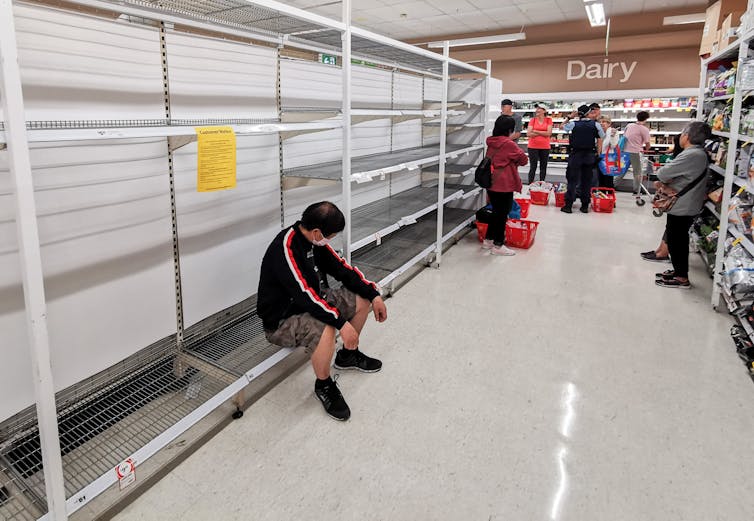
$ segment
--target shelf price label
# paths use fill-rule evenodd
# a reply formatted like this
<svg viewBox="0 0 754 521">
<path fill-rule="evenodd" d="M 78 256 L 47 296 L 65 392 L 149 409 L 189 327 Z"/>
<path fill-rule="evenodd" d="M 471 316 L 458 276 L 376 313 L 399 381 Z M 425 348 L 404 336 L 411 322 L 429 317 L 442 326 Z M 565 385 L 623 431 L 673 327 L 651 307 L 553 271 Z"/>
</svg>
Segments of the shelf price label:
<svg viewBox="0 0 754 521">
<path fill-rule="evenodd" d="M 197 127 L 197 192 L 211 192 L 232 189 L 236 187 L 236 137 L 232 127 Z"/>
</svg>

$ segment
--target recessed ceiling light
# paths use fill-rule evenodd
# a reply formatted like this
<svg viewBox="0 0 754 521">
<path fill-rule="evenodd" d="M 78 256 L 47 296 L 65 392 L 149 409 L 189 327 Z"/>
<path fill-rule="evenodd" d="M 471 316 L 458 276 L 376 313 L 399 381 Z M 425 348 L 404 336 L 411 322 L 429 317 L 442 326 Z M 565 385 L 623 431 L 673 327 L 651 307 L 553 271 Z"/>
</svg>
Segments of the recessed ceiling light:
<svg viewBox="0 0 754 521">
<path fill-rule="evenodd" d="M 526 39 L 526 34 L 522 32 L 520 33 L 516 33 L 461 39 L 453 40 L 449 40 L 449 47 L 465 46 L 480 45 L 505 42 L 517 41 Z M 444 41 L 435 41 L 427 43 L 429 48 L 439 48 L 443 47 Z"/>
<path fill-rule="evenodd" d="M 604 6 L 601 2 L 595 2 L 593 3 L 585 3 L 585 7 L 591 26 L 602 26 L 606 25 L 606 20 Z"/>
<path fill-rule="evenodd" d="M 701 23 L 705 22 L 706 17 L 705 13 L 695 13 L 693 14 L 663 17 L 663 25 L 671 25 L 688 24 Z"/>
</svg>

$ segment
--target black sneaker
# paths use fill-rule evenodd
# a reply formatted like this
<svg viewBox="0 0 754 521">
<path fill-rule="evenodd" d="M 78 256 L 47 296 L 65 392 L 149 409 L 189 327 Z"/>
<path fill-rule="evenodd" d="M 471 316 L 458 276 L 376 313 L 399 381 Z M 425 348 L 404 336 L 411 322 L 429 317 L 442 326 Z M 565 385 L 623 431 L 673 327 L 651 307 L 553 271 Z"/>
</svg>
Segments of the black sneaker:
<svg viewBox="0 0 754 521">
<path fill-rule="evenodd" d="M 355 350 L 340 349 L 337 353 L 335 358 L 334 367 L 342 370 L 351 369 L 355 369 L 363 372 L 372 373 L 380 371 L 382 365 L 381 361 L 366 355 L 357 349 Z"/>
<path fill-rule="evenodd" d="M 667 270 L 661 273 L 656 273 L 655 276 L 656 279 L 673 279 L 675 278 L 675 274 L 674 270 Z"/>
<path fill-rule="evenodd" d="M 589 209 L 588 206 L 581 206 L 580 209 L 581 213 L 589 213 Z"/>
<path fill-rule="evenodd" d="M 683 282 L 680 281 L 675 278 L 667 279 L 662 278 L 655 281 L 656 285 L 667 288 L 686 289 L 690 289 L 691 286 L 689 281 Z"/>
<path fill-rule="evenodd" d="M 647 261 L 654 262 L 661 262 L 670 263 L 670 257 L 668 256 L 662 257 L 658 257 L 654 251 L 649 251 L 647 252 L 643 252 L 640 254 L 642 259 Z"/>
<path fill-rule="evenodd" d="M 560 211 L 564 213 L 570 214 L 572 213 L 572 209 L 571 207 L 566 205 L 561 208 Z"/>
<path fill-rule="evenodd" d="M 329 383 L 320 387 L 315 384 L 315 396 L 319 399 L 328 415 L 337 420 L 342 421 L 347 421 L 350 417 L 350 409 L 344 399 L 335 381 L 331 379 Z"/>
</svg>

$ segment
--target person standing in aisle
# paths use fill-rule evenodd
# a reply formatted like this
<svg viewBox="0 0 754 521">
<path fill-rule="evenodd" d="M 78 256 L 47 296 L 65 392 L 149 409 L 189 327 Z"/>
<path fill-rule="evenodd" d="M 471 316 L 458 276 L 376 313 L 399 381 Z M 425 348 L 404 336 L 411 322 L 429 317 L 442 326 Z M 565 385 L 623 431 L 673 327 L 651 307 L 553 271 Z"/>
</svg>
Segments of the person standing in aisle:
<svg viewBox="0 0 754 521">
<path fill-rule="evenodd" d="M 600 117 L 601 111 L 600 105 L 595 102 L 588 106 L 584 105 L 578 108 L 587 110 L 586 117 L 594 121 L 594 125 L 601 139 L 604 137 L 604 132 L 601 126 L 597 120 Z M 566 133 L 572 132 L 576 122 L 571 119 L 580 117 L 580 111 L 576 110 L 565 117 L 563 129 Z M 594 164 L 596 168 L 599 162 L 598 155 L 601 148 L 601 142 L 598 142 L 598 146 L 596 147 Z M 566 179 L 568 180 L 571 176 L 570 159 L 566 166 Z M 582 197 L 580 187 L 576 187 L 576 191 L 574 195 L 574 200 Z M 592 181 L 587 188 L 589 192 L 593 182 Z M 593 180 L 595 176 L 593 171 Z"/>
<path fill-rule="evenodd" d="M 689 240 L 689 230 L 695 217 L 701 212 L 707 193 L 707 186 L 703 179 L 707 176 L 708 156 L 702 145 L 712 136 L 710 125 L 699 121 L 693 121 L 682 131 L 680 141 L 683 151 L 671 162 L 657 171 L 657 176 L 659 180 L 679 192 L 689 186 L 694 186 L 677 200 L 667 214 L 666 238 L 673 269 L 656 275 L 656 284 L 661 287 L 670 288 L 688 289 L 691 285 L 688 278 Z"/>
<path fill-rule="evenodd" d="M 376 285 L 366 279 L 358 269 L 347 264 L 329 244 L 330 240 L 345 227 L 345 217 L 335 205 L 326 201 L 310 205 L 303 213 L 301 220 L 280 232 L 267 249 L 262 261 L 258 293 L 257 312 L 263 322 L 266 337 L 270 343 L 285 347 L 303 347 L 310 356 L 316 379 L 314 392 L 328 414 L 335 419 L 344 421 L 350 418 L 350 410 L 335 382 L 330 378 L 330 367 L 336 344 L 336 332 L 340 332 L 344 347 L 336 353 L 334 365 L 337 369 L 353 369 L 363 372 L 378 372 L 382 366 L 381 361 L 367 356 L 359 350 L 359 338 L 371 307 L 378 323 L 387 320 L 387 311 Z M 327 274 L 344 284 L 342 288 L 332 290 L 327 284 Z"/>
<path fill-rule="evenodd" d="M 642 259 L 651 262 L 670 262 L 667 240 L 667 232 L 665 232 L 662 237 L 660 245 L 653 251 L 642 252 L 640 255 Z M 674 147 L 671 152 L 672 157 L 671 161 L 677 157 L 683 150 L 679 142 L 681 134 L 676 134 L 673 139 Z"/>
<path fill-rule="evenodd" d="M 547 166 L 551 144 L 551 139 L 553 124 L 552 118 L 546 116 L 546 111 L 544 107 L 538 106 L 535 109 L 535 116 L 529 121 L 527 129 L 528 146 L 528 152 L 530 167 L 528 178 L 529 185 L 534 182 L 537 166 L 539 164 L 540 172 L 539 181 L 546 181 Z"/>
<path fill-rule="evenodd" d="M 640 195 L 643 178 L 641 155 L 642 152 L 648 152 L 650 144 L 650 133 L 646 123 L 650 116 L 649 112 L 642 111 L 637 114 L 637 122 L 628 124 L 624 133 L 626 140 L 626 152 L 628 152 L 630 157 L 630 164 L 633 176 L 633 194 L 637 196 Z"/>
<path fill-rule="evenodd" d="M 565 206 L 560 209 L 565 213 L 572 213 L 572 205 L 576 197 L 577 189 L 581 200 L 581 213 L 588 213 L 588 207 L 590 200 L 594 166 L 597 152 L 601 145 L 601 139 L 605 136 L 602 128 L 593 118 L 595 114 L 588 105 L 583 105 L 578 108 L 579 121 L 573 122 L 569 121 L 563 129 L 570 132 L 569 140 L 570 144 L 567 177 L 568 186 L 565 198 Z"/>
<path fill-rule="evenodd" d="M 512 117 L 502 115 L 496 120 L 492 136 L 487 138 L 487 157 L 491 159 L 492 177 L 492 185 L 487 191 L 489 200 L 492 205 L 492 214 L 482 248 L 490 251 L 492 255 L 512 256 L 516 253 L 504 245 L 507 219 L 512 207 L 514 192 L 521 192 L 522 184 L 518 170 L 518 166 L 524 166 L 528 163 L 527 155 L 510 139 L 516 124 Z"/>
<path fill-rule="evenodd" d="M 601 154 L 607 158 L 607 154 L 617 146 L 620 137 L 617 129 L 612 126 L 612 120 L 606 116 L 601 116 L 598 121 L 603 129 L 605 136 L 602 140 Z M 598 180 L 597 182 L 599 187 L 610 188 L 614 188 L 613 180 L 613 176 L 604 174 L 602 172 L 599 168 L 599 162 L 597 166 L 598 174 Z"/>
<path fill-rule="evenodd" d="M 523 129 L 523 125 L 522 118 L 521 114 L 515 113 L 513 110 L 513 104 L 512 100 L 508 99 L 503 99 L 501 103 L 501 115 L 507 116 L 513 118 L 515 122 L 515 126 L 513 131 L 509 137 L 513 141 L 517 143 L 521 135 Z"/>
</svg>

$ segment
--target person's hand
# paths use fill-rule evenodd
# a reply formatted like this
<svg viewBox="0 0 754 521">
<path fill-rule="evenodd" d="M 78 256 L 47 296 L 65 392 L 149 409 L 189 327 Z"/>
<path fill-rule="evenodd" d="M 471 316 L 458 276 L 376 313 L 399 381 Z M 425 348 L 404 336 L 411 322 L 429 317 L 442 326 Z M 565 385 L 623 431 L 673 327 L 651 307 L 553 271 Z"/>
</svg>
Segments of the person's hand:
<svg viewBox="0 0 754 521">
<path fill-rule="evenodd" d="M 386 306 L 382 298 L 378 296 L 372 302 L 372 307 L 375 319 L 378 322 L 384 322 L 387 318 L 387 311 Z"/>
<path fill-rule="evenodd" d="M 350 322 L 346 322 L 346 323 L 340 330 L 340 335 L 343 342 L 345 348 L 350 349 L 356 349 L 359 344 L 359 334 L 351 324 Z"/>
</svg>

